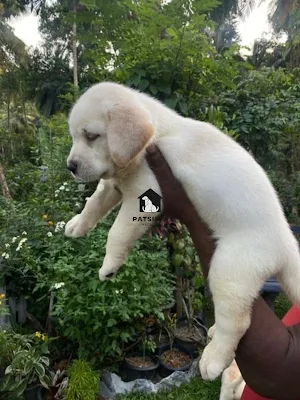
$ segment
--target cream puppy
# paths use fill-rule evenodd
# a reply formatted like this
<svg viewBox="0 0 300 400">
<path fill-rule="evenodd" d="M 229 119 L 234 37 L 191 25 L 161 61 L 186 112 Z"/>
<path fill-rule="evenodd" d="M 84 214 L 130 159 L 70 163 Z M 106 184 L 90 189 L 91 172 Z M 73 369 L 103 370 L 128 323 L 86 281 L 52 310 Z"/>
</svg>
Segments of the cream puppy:
<svg viewBox="0 0 300 400">
<path fill-rule="evenodd" d="M 300 304 L 300 259 L 298 245 L 289 227 L 276 194 L 266 174 L 249 153 L 232 139 L 211 124 L 182 117 L 158 101 L 146 95 L 119 84 L 104 82 L 91 87 L 78 100 L 70 113 L 69 124 L 73 145 L 67 161 L 68 167 L 77 178 L 86 181 L 100 180 L 98 188 L 88 201 L 82 213 L 74 217 L 66 226 L 65 234 L 70 237 L 84 236 L 118 204 L 122 202 L 119 213 L 108 235 L 105 256 L 99 275 L 101 281 L 116 273 L 122 265 L 130 250 L 150 226 L 137 217 L 148 217 L 152 222 L 159 213 L 140 212 L 139 199 L 149 188 L 161 196 L 160 186 L 144 158 L 146 147 L 152 142 L 156 142 L 174 173 L 183 186 L 199 214 L 213 232 L 218 244 L 211 262 L 209 281 L 215 308 L 216 329 L 212 340 L 204 350 L 200 363 L 201 376 L 207 380 L 214 380 L 233 361 L 239 341 L 249 327 L 253 301 L 258 297 L 260 289 L 267 278 L 275 275 L 293 302 Z"/>
</svg>

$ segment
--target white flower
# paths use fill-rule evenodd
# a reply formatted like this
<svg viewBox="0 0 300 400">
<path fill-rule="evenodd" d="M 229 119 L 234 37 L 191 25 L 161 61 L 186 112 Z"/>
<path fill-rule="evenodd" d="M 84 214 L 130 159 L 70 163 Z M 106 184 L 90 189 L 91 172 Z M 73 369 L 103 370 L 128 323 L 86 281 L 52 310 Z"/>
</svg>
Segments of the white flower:
<svg viewBox="0 0 300 400">
<path fill-rule="evenodd" d="M 120 293 L 119 290 L 115 290 L 115 293 L 118 294 Z"/>
<path fill-rule="evenodd" d="M 76 207 L 80 207 L 81 206 L 80 202 L 76 202 L 75 205 Z"/>
<path fill-rule="evenodd" d="M 10 246 L 10 244 L 6 243 L 5 246 L 7 248 L 11 247 Z"/>
<path fill-rule="evenodd" d="M 48 232 L 47 235 L 48 237 L 52 237 L 53 236 L 52 232 Z"/>
<path fill-rule="evenodd" d="M 63 185 L 66 186 L 69 184 L 66 182 L 64 182 Z"/>
<path fill-rule="evenodd" d="M 27 235 L 27 233 L 28 232 L 24 231 L 23 230 L 22 235 Z"/>
<path fill-rule="evenodd" d="M 17 248 L 16 251 L 19 251 L 22 247 L 24 242 L 25 243 L 27 240 L 27 238 L 22 238 L 19 243 Z"/>
<path fill-rule="evenodd" d="M 55 197 L 58 197 L 58 195 L 59 194 L 55 193 Z"/>
<path fill-rule="evenodd" d="M 65 186 L 61 185 L 59 188 L 60 192 L 61 191 L 65 190 Z"/>
<path fill-rule="evenodd" d="M 123 294 L 123 289 L 120 289 L 120 293 Z"/>
<path fill-rule="evenodd" d="M 17 237 L 13 237 L 12 240 L 12 244 L 13 242 L 14 244 L 17 239 Z"/>
<path fill-rule="evenodd" d="M 65 286 L 65 283 L 63 282 L 58 282 L 60 283 L 55 283 L 52 287 L 55 289 L 60 289 L 61 287 Z"/>
<path fill-rule="evenodd" d="M 63 221 L 59 221 L 61 222 L 57 222 L 55 229 L 55 232 L 59 232 L 61 229 L 62 231 L 66 223 Z"/>
<path fill-rule="evenodd" d="M 5 252 L 3 254 L 2 252 L 2 257 L 6 259 L 10 258 L 9 257 L 9 254 Z"/>
<path fill-rule="evenodd" d="M 138 289 L 134 288 L 134 292 L 138 291 L 136 290 Z"/>
<path fill-rule="evenodd" d="M 66 192 L 70 191 L 69 188 L 64 189 L 66 190 Z"/>
</svg>

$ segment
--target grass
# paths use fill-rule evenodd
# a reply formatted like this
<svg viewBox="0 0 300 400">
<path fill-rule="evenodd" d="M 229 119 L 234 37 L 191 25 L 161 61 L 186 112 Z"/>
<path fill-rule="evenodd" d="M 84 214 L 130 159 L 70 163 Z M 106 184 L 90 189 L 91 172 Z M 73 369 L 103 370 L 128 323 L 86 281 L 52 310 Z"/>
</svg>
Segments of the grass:
<svg viewBox="0 0 300 400">
<path fill-rule="evenodd" d="M 291 307 L 291 303 L 290 302 L 287 298 L 285 294 L 281 293 L 276 299 L 274 309 L 276 314 L 279 319 L 282 319 L 290 308 Z"/>
<path fill-rule="evenodd" d="M 221 384 L 219 379 L 213 382 L 205 382 L 200 377 L 196 377 L 189 382 L 171 391 L 163 392 L 153 395 L 138 393 L 132 393 L 125 395 L 119 396 L 117 400 L 218 400 L 219 398 Z M 283 319 L 282 318 L 292 305 L 284 294 L 280 294 L 275 302 L 275 312 L 279 319 Z M 205 312 L 209 314 L 213 313 L 213 307 L 210 299 L 208 299 Z"/>
<path fill-rule="evenodd" d="M 171 391 L 166 391 L 153 395 L 148 395 L 140 393 L 132 393 L 125 395 L 119 396 L 118 400 L 180 400 L 218 400 L 220 391 L 220 380 L 212 382 L 205 382 L 199 377 L 197 377 L 192 379 L 189 383 L 183 385 Z"/>
</svg>

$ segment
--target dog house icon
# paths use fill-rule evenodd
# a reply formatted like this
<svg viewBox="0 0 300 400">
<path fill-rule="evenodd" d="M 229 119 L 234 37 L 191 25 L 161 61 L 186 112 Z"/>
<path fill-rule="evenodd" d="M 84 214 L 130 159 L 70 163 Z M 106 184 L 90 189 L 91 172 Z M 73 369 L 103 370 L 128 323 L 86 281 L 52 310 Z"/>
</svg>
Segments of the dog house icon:
<svg viewBox="0 0 300 400">
<path fill-rule="evenodd" d="M 140 202 L 140 212 L 153 212 L 153 213 L 162 211 L 161 210 L 161 205 L 162 197 L 154 191 L 152 189 L 148 189 L 148 190 L 138 197 L 138 198 Z"/>
</svg>

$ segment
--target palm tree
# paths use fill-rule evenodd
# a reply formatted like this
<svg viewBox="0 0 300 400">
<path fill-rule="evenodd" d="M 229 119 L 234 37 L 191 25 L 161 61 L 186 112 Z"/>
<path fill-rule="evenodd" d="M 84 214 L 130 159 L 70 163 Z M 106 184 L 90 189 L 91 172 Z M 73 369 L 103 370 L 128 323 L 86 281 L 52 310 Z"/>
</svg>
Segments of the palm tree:
<svg viewBox="0 0 300 400">
<path fill-rule="evenodd" d="M 289 38 L 292 38 L 299 33 L 299 29 L 300 19 L 299 14 L 300 0 L 274 0 L 272 3 L 272 9 L 270 15 L 270 20 L 272 24 L 274 30 L 278 33 L 283 32 L 287 33 Z"/>
<path fill-rule="evenodd" d="M 288 39 L 286 45 L 288 52 L 287 62 L 287 66 L 291 68 L 300 67 L 300 46 L 299 42 L 300 20 L 299 8 L 300 6 L 300 0 L 273 0 L 272 7 L 269 18 L 274 30 L 276 34 L 285 33 Z"/>
<path fill-rule="evenodd" d="M 5 2 L 1 2 L 0 5 L 0 73 L 3 68 L 8 64 L 14 63 L 21 64 L 26 63 L 28 59 L 25 45 L 20 39 L 15 36 L 12 28 L 8 25 L 7 21 L 9 17 L 17 15 L 17 11 L 13 8 L 9 9 L 4 7 L 3 4 Z"/>
<path fill-rule="evenodd" d="M 212 20 L 216 23 L 216 27 L 214 39 L 214 43 L 216 48 L 218 52 L 222 52 L 222 50 L 232 43 L 232 41 L 238 37 L 237 29 L 236 26 L 238 19 L 242 18 L 243 19 L 247 17 L 255 7 L 259 6 L 264 0 L 225 0 L 211 12 L 210 16 Z"/>
</svg>

